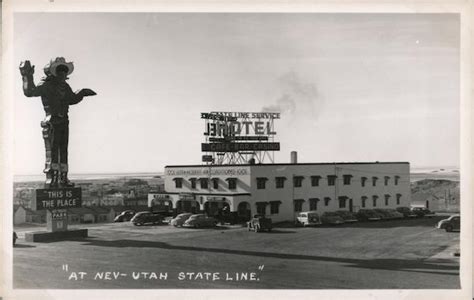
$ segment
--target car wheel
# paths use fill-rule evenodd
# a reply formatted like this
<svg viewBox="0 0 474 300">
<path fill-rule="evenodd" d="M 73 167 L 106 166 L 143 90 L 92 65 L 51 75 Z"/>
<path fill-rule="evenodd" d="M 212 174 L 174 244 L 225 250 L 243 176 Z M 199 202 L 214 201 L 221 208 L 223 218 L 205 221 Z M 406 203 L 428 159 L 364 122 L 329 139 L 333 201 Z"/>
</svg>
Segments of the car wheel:
<svg viewBox="0 0 474 300">
<path fill-rule="evenodd" d="M 451 225 L 447 225 L 445 230 L 447 231 L 445 232 L 452 232 L 453 230 L 453 226 Z"/>
</svg>

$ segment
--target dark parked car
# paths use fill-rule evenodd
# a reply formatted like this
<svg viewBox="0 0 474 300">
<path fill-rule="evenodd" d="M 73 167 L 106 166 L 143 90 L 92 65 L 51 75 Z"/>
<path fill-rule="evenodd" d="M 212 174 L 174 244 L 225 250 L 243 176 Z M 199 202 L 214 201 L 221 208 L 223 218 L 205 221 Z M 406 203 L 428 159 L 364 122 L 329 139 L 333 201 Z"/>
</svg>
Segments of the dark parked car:
<svg viewBox="0 0 474 300">
<path fill-rule="evenodd" d="M 114 222 L 123 222 L 130 221 L 135 214 L 135 211 L 130 210 L 127 210 L 123 211 L 118 215 L 114 218 Z"/>
<path fill-rule="evenodd" d="M 205 227 L 214 227 L 216 226 L 218 222 L 215 218 L 207 216 L 204 214 L 195 214 L 191 216 L 183 223 L 182 227 L 192 227 L 196 228 Z"/>
<path fill-rule="evenodd" d="M 361 209 L 356 213 L 356 217 L 357 217 L 359 221 L 376 221 L 381 220 L 381 216 L 374 211 L 375 210 L 367 209 Z"/>
<path fill-rule="evenodd" d="M 404 218 L 416 218 L 417 216 L 416 214 L 412 212 L 412 210 L 408 207 L 397 207 L 396 210 L 401 213 L 403 214 Z"/>
<path fill-rule="evenodd" d="M 440 229 L 444 229 L 448 232 L 450 232 L 454 230 L 460 230 L 460 215 L 453 215 L 447 219 L 441 220 L 437 223 L 436 227 Z"/>
<path fill-rule="evenodd" d="M 426 217 L 430 218 L 435 216 L 435 213 L 430 211 L 430 210 L 423 207 L 413 207 L 412 209 L 411 207 L 412 212 L 416 214 L 419 217 Z"/>
<path fill-rule="evenodd" d="M 144 212 L 140 212 L 134 215 L 134 216 L 131 220 L 131 221 L 134 225 L 139 226 L 146 224 L 162 224 L 164 218 L 161 214 L 145 211 Z"/>
<path fill-rule="evenodd" d="M 343 224 L 344 222 L 343 218 L 336 213 L 334 212 L 324 212 L 321 217 L 321 220 L 322 224 L 326 224 L 335 225 Z"/>
<path fill-rule="evenodd" d="M 336 211 L 335 213 L 339 215 L 344 221 L 346 223 L 350 223 L 357 222 L 358 220 L 355 214 L 351 212 L 347 211 L 342 211 L 342 210 L 340 211 Z"/>
</svg>

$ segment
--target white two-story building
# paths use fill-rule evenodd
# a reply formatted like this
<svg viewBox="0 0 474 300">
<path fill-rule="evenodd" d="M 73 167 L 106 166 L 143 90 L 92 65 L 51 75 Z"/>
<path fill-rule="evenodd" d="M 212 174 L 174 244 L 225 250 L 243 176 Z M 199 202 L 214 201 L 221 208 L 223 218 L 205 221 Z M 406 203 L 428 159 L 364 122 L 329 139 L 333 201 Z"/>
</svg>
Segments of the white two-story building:
<svg viewBox="0 0 474 300">
<path fill-rule="evenodd" d="M 220 214 L 223 210 L 236 216 L 242 221 L 257 213 L 269 215 L 275 222 L 284 221 L 293 221 L 297 212 L 313 210 L 320 212 L 343 210 L 356 212 L 360 209 L 391 208 L 410 205 L 410 167 L 408 162 L 344 162 L 342 163 L 299 163 L 265 164 L 213 165 L 194 165 L 166 166 L 164 178 L 165 192 L 161 193 L 149 194 L 149 206 L 156 206 L 172 208 L 177 212 L 205 212 L 210 215 Z"/>
</svg>

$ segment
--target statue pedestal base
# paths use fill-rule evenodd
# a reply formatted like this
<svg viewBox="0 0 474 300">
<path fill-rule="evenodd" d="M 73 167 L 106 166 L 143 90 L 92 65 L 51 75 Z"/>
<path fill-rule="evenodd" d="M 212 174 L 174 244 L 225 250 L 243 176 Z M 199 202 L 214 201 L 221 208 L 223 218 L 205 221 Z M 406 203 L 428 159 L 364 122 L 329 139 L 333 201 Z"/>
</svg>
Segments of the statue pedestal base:
<svg viewBox="0 0 474 300">
<path fill-rule="evenodd" d="M 73 188 L 62 187 L 60 188 L 56 188 L 36 189 L 35 194 L 33 208 L 37 210 L 47 210 L 46 220 L 47 222 L 47 231 L 41 231 L 25 233 L 25 240 L 28 242 L 45 242 L 72 239 L 88 237 L 88 230 L 84 229 L 68 230 L 68 209 L 80 207 L 82 206 L 82 193 L 81 188 Z"/>
<path fill-rule="evenodd" d="M 43 231 L 31 232 L 25 233 L 25 241 L 30 242 L 45 242 L 58 241 L 72 239 L 80 238 L 84 238 L 88 237 L 88 229 L 78 229 L 76 230 L 59 231 L 53 232 Z"/>
</svg>

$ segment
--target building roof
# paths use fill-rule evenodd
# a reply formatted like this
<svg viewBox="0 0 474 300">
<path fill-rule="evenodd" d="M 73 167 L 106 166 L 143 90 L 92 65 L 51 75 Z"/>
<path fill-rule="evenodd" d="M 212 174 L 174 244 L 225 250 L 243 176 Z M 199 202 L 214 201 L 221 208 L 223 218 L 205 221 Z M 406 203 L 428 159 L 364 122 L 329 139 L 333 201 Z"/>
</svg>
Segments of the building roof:
<svg viewBox="0 0 474 300">
<path fill-rule="evenodd" d="M 192 167 L 213 167 L 211 168 L 220 167 L 236 167 L 249 166 L 253 167 L 260 166 L 285 166 L 302 165 L 300 166 L 309 165 L 350 165 L 357 164 L 361 165 L 376 164 L 411 164 L 408 162 L 382 162 L 377 161 L 373 162 L 337 162 L 315 163 L 283 163 L 261 164 L 237 164 L 215 165 L 211 165 L 211 166 L 203 164 L 197 165 L 168 165 L 164 168 L 169 168 Z"/>
</svg>

